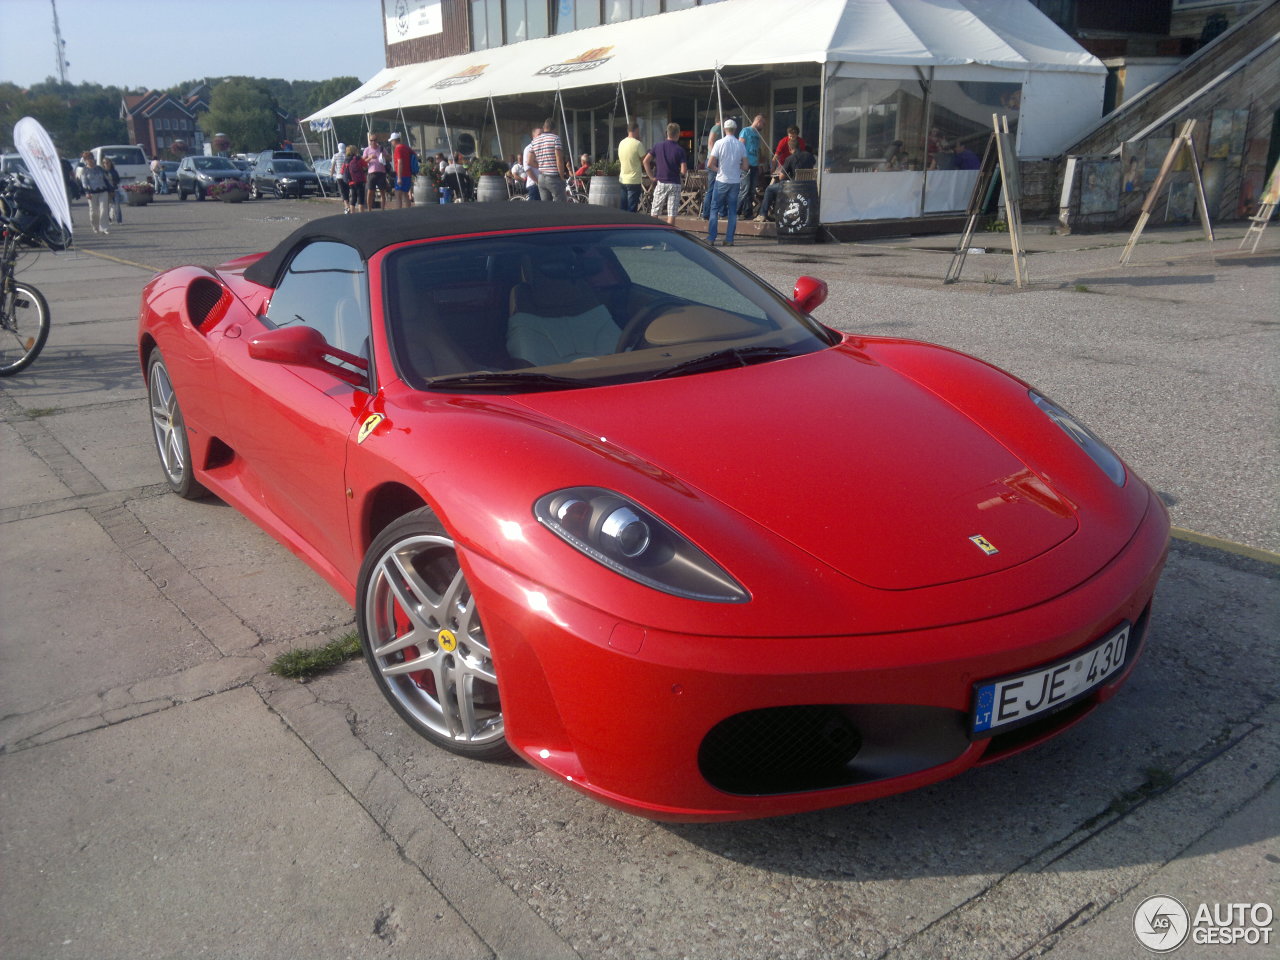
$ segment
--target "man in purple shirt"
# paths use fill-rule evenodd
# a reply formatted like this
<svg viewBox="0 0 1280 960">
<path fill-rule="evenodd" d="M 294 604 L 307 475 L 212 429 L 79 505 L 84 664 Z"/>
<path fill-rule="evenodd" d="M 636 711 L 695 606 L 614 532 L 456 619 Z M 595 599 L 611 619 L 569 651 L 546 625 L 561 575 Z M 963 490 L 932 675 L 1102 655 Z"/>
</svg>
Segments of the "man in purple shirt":
<svg viewBox="0 0 1280 960">
<path fill-rule="evenodd" d="M 957 140 L 953 147 L 954 160 L 952 169 L 967 170 L 976 170 L 980 168 L 981 162 L 978 156 L 964 145 L 961 141 Z"/>
<path fill-rule="evenodd" d="M 681 186 L 688 169 L 688 156 L 678 142 L 681 130 L 677 123 L 668 123 L 666 130 L 666 139 L 652 147 L 643 159 L 644 169 L 648 176 L 656 181 L 651 209 L 656 217 L 666 205 L 668 223 L 674 224 L 680 201 Z"/>
</svg>

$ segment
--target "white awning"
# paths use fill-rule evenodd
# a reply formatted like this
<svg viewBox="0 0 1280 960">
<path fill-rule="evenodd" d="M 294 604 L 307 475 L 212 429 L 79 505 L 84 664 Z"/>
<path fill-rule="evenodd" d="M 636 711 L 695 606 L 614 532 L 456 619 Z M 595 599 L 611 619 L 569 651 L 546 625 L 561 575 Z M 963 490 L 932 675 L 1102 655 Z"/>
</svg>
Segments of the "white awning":
<svg viewBox="0 0 1280 960">
<path fill-rule="evenodd" d="M 731 0 L 714 4 L 607 25 L 408 66 L 384 69 L 354 92 L 305 119 L 378 113 L 498 96 L 513 96 L 713 70 L 720 67 L 790 63 L 840 63 L 843 75 L 857 75 L 857 64 L 892 66 L 911 73 L 917 68 L 975 65 L 1002 70 L 1104 74 L 1106 69 L 1026 0 Z"/>
</svg>

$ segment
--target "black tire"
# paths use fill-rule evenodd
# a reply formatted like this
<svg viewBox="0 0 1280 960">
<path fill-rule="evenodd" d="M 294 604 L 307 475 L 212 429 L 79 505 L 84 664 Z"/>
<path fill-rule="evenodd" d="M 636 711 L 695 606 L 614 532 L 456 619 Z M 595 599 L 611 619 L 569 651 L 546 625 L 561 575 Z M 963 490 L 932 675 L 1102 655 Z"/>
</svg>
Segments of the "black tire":
<svg viewBox="0 0 1280 960">
<path fill-rule="evenodd" d="M 467 758 L 488 760 L 510 756 L 489 645 L 451 537 L 430 509 L 422 508 L 393 521 L 372 543 L 362 563 L 357 590 L 357 621 L 365 660 L 382 694 L 411 728 L 436 745 Z M 416 644 L 403 643 L 413 633 L 425 638 Z"/>
<path fill-rule="evenodd" d="M 71 236 L 60 223 L 51 218 L 46 218 L 45 222 L 40 231 L 40 239 L 50 250 L 57 251 L 65 250 L 71 244 Z"/>
<path fill-rule="evenodd" d="M 276 182 L 274 186 L 274 194 L 277 199 L 286 199 L 286 192 L 283 187 L 279 182 Z"/>
<path fill-rule="evenodd" d="M 206 193 L 203 187 L 197 183 L 194 189 L 194 195 L 197 201 L 204 201 L 206 198 Z"/>
<path fill-rule="evenodd" d="M 187 192 L 179 185 L 177 191 L 179 200 L 184 202 L 187 198 Z"/>
<path fill-rule="evenodd" d="M 249 193 L 250 199 L 255 200 L 261 199 L 262 195 L 257 185 L 256 181 L 251 183 Z"/>
<path fill-rule="evenodd" d="M 0 376 L 10 376 L 28 367 L 40 353 L 47 340 L 51 323 L 49 306 L 43 295 L 35 288 L 24 283 L 15 282 L 12 287 L 13 293 L 12 299 L 5 303 L 0 318 Z"/>
<path fill-rule="evenodd" d="M 147 384 L 153 436 L 166 480 L 171 490 L 185 499 L 198 499 L 207 496 L 208 491 L 195 479 L 187 433 L 175 390 L 160 352 L 157 348 L 151 355 L 147 369 Z"/>
</svg>

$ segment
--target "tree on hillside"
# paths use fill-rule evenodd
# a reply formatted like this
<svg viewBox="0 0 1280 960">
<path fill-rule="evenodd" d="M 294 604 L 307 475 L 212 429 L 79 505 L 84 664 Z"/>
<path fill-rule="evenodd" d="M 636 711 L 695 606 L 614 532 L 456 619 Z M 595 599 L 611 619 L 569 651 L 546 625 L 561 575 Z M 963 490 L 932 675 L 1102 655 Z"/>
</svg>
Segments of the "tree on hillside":
<svg viewBox="0 0 1280 960">
<path fill-rule="evenodd" d="M 244 78 L 235 78 L 215 85 L 212 90 L 209 111 L 198 119 L 207 139 L 211 141 L 216 133 L 226 133 L 234 151 L 254 152 L 275 146 L 279 140 L 277 106 L 275 98 L 260 84 Z"/>
<path fill-rule="evenodd" d="M 117 87 L 103 87 L 97 84 L 60 84 L 51 79 L 24 90 L 11 83 L 0 83 L 0 140 L 7 146 L 14 123 L 24 116 L 33 116 L 48 131 L 58 151 L 65 156 L 71 156 L 94 146 L 127 142 L 127 125 L 119 117 L 121 100 L 125 92 Z"/>
</svg>

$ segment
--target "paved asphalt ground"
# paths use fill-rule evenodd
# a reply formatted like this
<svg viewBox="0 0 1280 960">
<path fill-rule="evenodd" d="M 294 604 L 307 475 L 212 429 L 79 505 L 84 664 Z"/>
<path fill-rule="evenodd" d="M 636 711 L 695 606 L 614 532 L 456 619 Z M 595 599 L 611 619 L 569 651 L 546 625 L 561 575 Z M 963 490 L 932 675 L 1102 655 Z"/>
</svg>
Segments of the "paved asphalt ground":
<svg viewBox="0 0 1280 960">
<path fill-rule="evenodd" d="M 1172 895 L 1188 906 L 1265 902 L 1279 909 L 1277 665 L 1278 590 L 1277 447 L 1280 226 L 1272 225 L 1256 255 L 1236 251 L 1243 227 L 1229 224 L 1211 249 L 1195 229 L 1150 230 L 1127 268 L 1116 265 L 1125 236 L 1029 234 L 1031 289 L 1014 290 L 1008 253 L 971 254 L 962 283 L 942 286 L 954 236 L 801 247 L 742 240 L 732 254 L 783 290 L 802 272 L 827 278 L 833 296 L 816 314 L 839 329 L 940 341 L 986 357 L 1031 381 L 1088 421 L 1163 493 L 1179 530 L 1159 592 L 1146 657 L 1122 695 L 1043 748 L 912 794 L 817 814 L 723 826 L 662 826 L 602 807 L 519 763 L 474 764 L 436 750 L 408 731 L 379 696 L 360 661 L 305 684 L 273 678 L 265 668 L 281 652 L 348 633 L 353 615 L 316 575 L 224 504 L 178 500 L 161 483 L 133 341 L 139 290 L 155 269 L 267 249 L 302 220 L 330 211 L 323 202 L 200 203 L 164 198 L 97 238 L 77 205 L 77 251 L 24 260 L 22 276 L 44 290 L 55 314 L 51 340 L 34 367 L 0 386 L 0 958 L 666 958 L 1119 958 L 1148 956 L 1133 934 L 1135 910 L 1150 895 Z M 1184 944 L 1175 956 L 1225 958 L 1275 956 L 1273 946 Z"/>
</svg>

